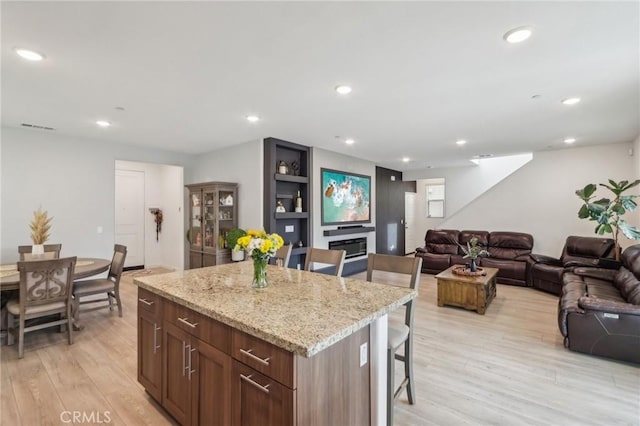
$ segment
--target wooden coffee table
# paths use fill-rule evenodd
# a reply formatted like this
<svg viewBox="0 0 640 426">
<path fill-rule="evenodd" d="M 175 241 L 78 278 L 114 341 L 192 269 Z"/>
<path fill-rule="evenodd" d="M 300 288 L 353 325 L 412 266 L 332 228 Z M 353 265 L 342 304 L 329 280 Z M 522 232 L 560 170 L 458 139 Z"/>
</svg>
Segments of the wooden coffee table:
<svg viewBox="0 0 640 426">
<path fill-rule="evenodd" d="M 458 267 L 461 265 L 455 265 L 436 275 L 437 283 L 437 302 L 439 307 L 446 305 L 456 306 L 471 310 L 475 310 L 480 314 L 484 314 L 486 309 L 492 300 L 496 295 L 496 277 L 498 272 L 498 268 L 483 268 L 486 275 L 473 277 L 471 276 L 459 275 L 452 272 L 454 267 Z"/>
</svg>

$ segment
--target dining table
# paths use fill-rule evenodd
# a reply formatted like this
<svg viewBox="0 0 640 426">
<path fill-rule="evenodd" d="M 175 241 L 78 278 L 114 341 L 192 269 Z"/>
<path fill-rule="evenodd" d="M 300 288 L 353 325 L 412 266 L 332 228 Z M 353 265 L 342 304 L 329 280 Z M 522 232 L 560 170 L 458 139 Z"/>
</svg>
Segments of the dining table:
<svg viewBox="0 0 640 426">
<path fill-rule="evenodd" d="M 77 258 L 74 274 L 74 280 L 78 280 L 102 273 L 108 270 L 111 263 L 111 259 L 91 258 Z M 11 290 L 15 290 L 19 289 L 20 283 L 20 275 L 17 269 L 17 263 L 0 265 L 0 291 Z"/>
</svg>

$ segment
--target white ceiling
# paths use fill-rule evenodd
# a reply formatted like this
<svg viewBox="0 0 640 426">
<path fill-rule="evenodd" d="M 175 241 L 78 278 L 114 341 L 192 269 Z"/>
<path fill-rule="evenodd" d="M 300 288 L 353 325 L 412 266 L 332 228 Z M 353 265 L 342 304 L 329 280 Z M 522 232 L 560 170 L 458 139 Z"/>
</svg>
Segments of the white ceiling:
<svg viewBox="0 0 640 426">
<path fill-rule="evenodd" d="M 55 127 L 58 134 L 121 142 L 195 154 L 264 137 L 272 136 L 367 159 L 387 167 L 403 170 L 461 164 L 476 154 L 502 155 L 567 147 L 562 141 L 570 135 L 579 139 L 574 146 L 632 141 L 640 131 L 640 17 L 639 2 L 458 2 L 454 3 L 424 2 L 277 3 L 273 2 L 2 2 L 2 120 L 5 127 L 29 123 Z M 507 30 L 524 25 L 532 25 L 535 34 L 522 44 L 510 45 L 501 38 Z M 17 57 L 12 49 L 18 45 L 45 53 L 47 60 L 34 64 Z M 332 89 L 341 82 L 354 86 L 352 94 L 341 98 Z M 571 96 L 581 96 L 582 102 L 574 107 L 563 106 L 559 100 Z M 96 119 L 109 119 L 114 125 L 107 129 L 96 128 Z M 249 113 L 263 118 L 255 125 L 244 120 Z M 352 137 L 357 143 L 347 147 L 341 140 Z M 463 148 L 454 143 L 460 137 L 469 141 Z M 401 161 L 403 155 L 413 159 L 409 164 Z"/>
</svg>

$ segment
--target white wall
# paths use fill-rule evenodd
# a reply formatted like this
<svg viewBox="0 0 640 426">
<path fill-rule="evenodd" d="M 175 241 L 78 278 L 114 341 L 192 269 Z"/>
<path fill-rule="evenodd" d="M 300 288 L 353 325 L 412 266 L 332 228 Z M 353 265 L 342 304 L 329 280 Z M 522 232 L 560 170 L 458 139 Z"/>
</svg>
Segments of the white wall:
<svg viewBox="0 0 640 426">
<path fill-rule="evenodd" d="M 640 179 L 640 134 L 636 139 L 633 144 L 633 150 L 632 161 L 634 165 L 635 171 L 635 176 L 628 180 Z M 640 228 L 640 208 L 633 213 L 629 222 L 635 226 Z M 640 194 L 640 186 L 636 186 L 629 194 Z"/>
<path fill-rule="evenodd" d="M 502 181 L 441 224 L 441 228 L 464 229 L 473 229 L 493 231 L 517 231 L 531 233 L 535 240 L 534 252 L 558 256 L 568 235 L 594 236 L 594 222 L 578 219 L 577 215 L 581 202 L 575 194 L 576 190 L 582 188 L 587 184 L 605 182 L 610 178 L 616 180 L 630 179 L 634 174 L 634 158 L 629 155 L 630 143 L 576 148 L 536 153 L 533 160 Z M 624 247 L 632 243 L 622 236 L 620 243 Z M 598 194 L 606 195 L 604 191 L 599 190 Z"/>
<path fill-rule="evenodd" d="M 376 197 L 375 164 L 371 162 L 325 150 L 317 148 L 313 148 L 313 170 L 312 207 L 313 247 L 328 249 L 328 241 L 340 240 L 350 238 L 354 238 L 367 237 L 367 248 L 369 252 L 376 252 L 376 233 L 372 232 L 365 234 L 356 234 L 325 237 L 322 232 L 326 229 L 336 229 L 336 225 L 328 226 L 321 226 L 321 197 L 324 191 L 321 187 L 321 181 L 320 168 L 327 168 L 359 174 L 371 176 L 371 198 L 370 202 L 371 210 L 371 225 L 375 227 L 376 215 L 375 207 Z M 363 257 L 348 259 L 347 262 L 358 260 Z"/>
<path fill-rule="evenodd" d="M 262 140 L 257 140 L 218 150 L 205 154 L 197 156 L 189 173 L 185 180 L 188 184 L 215 181 L 221 181 L 238 183 L 238 227 L 245 229 L 249 228 L 258 229 L 263 228 L 263 177 L 264 149 Z"/>
<path fill-rule="evenodd" d="M 145 267 L 162 266 L 179 270 L 184 269 L 184 244 L 182 244 L 184 223 L 183 212 L 184 208 L 183 187 L 183 167 L 158 164 L 123 161 L 116 161 L 116 169 L 123 170 L 143 171 L 145 175 L 144 214 L 145 236 L 144 243 Z M 160 235 L 156 240 L 156 231 L 155 216 L 149 212 L 149 208 L 160 208 L 163 212 L 163 221 Z"/>
<path fill-rule="evenodd" d="M 469 167 L 456 167 L 436 169 L 428 169 L 411 171 L 403 173 L 403 180 L 416 180 L 416 229 L 423 229 L 420 238 L 420 246 L 424 245 L 424 235 L 428 229 L 442 228 L 442 224 L 475 199 L 526 164 L 533 158 L 532 154 L 521 154 L 512 156 L 482 159 L 478 161 L 477 165 L 470 163 Z M 426 199 L 425 188 L 428 179 L 445 178 L 445 218 L 427 218 L 426 213 Z"/>
<path fill-rule="evenodd" d="M 114 234 L 115 159 L 188 166 L 192 159 L 189 155 L 116 143 L 68 137 L 56 133 L 35 130 L 3 127 L 1 147 L 1 211 L 2 245 L 1 259 L 2 263 L 17 261 L 17 245 L 31 244 L 29 226 L 34 210 L 41 207 L 53 217 L 50 243 L 62 243 L 62 255 L 110 258 L 113 252 Z M 97 234 L 97 226 L 103 226 L 103 234 Z"/>
</svg>

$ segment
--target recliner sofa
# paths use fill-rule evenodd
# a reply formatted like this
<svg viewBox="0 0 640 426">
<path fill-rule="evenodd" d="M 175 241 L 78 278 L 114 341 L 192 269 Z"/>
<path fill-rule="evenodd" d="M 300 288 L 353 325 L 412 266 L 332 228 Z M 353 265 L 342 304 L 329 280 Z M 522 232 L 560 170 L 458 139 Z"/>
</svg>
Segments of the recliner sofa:
<svg viewBox="0 0 640 426">
<path fill-rule="evenodd" d="M 416 256 L 423 259 L 422 272 L 436 274 L 456 264 L 466 264 L 468 259 L 463 259 L 464 253 L 460 245 L 465 246 L 470 239 L 474 236 L 478 238 L 478 244 L 485 247 L 491 256 L 479 259 L 479 266 L 499 268 L 497 279 L 498 283 L 527 286 L 528 282 L 527 277 L 528 260 L 533 248 L 533 235 L 517 232 L 492 232 L 472 230 L 432 230 L 427 231 L 425 238 L 425 246 L 416 249 Z"/>
<path fill-rule="evenodd" d="M 621 257 L 622 265 L 617 271 L 599 268 L 577 267 L 571 272 L 564 272 L 563 279 L 562 295 L 559 300 L 558 313 L 558 324 L 564 339 L 564 346 L 575 351 L 632 362 L 640 363 L 640 244 L 626 248 Z"/>
</svg>

